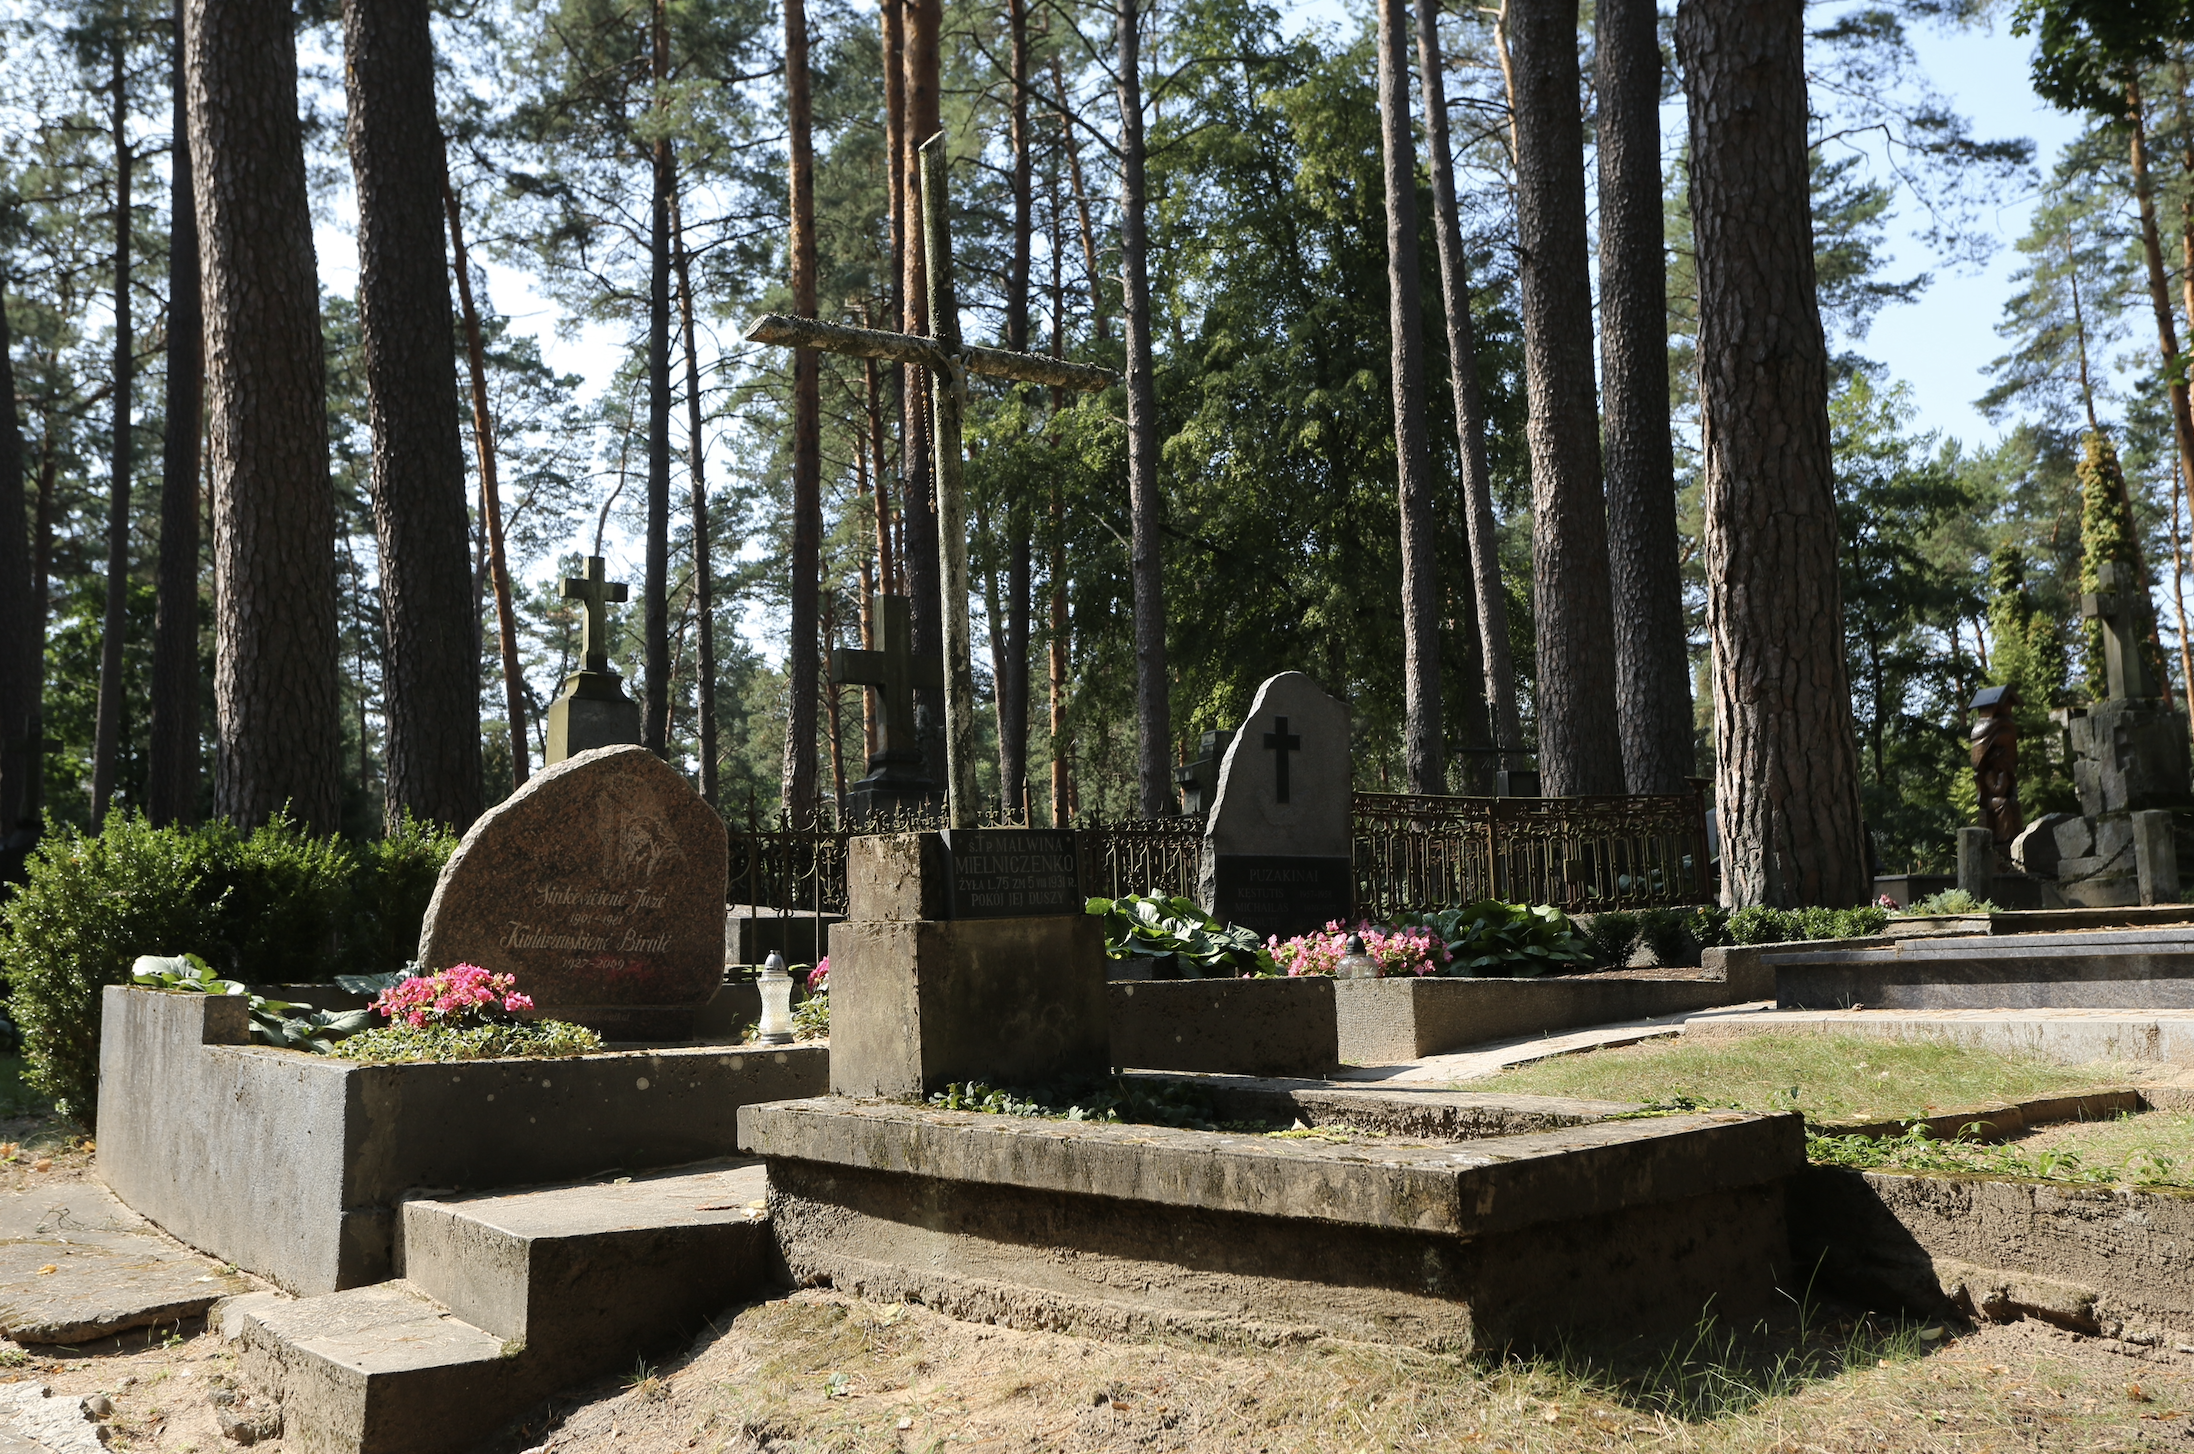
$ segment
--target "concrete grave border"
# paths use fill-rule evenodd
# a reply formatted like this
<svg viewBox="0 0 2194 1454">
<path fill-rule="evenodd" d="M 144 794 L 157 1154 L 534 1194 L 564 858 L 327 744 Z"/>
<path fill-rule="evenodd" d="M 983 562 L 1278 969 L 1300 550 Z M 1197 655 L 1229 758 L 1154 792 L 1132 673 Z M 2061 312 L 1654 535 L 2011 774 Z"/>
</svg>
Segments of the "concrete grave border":
<svg viewBox="0 0 2194 1454">
<path fill-rule="evenodd" d="M 618 1051 L 563 1058 L 367 1064 L 248 1043 L 245 1000 L 110 985 L 105 991 L 97 1165 L 100 1176 L 126 1204 L 187 1244 L 307 1295 L 389 1279 L 398 1203 L 407 1192 L 477 1190 L 561 1181 L 607 1171 L 675 1166 L 732 1154 L 740 1106 L 822 1092 L 828 1051 L 819 1045 L 772 1047 L 704 1046 Z"/>
</svg>

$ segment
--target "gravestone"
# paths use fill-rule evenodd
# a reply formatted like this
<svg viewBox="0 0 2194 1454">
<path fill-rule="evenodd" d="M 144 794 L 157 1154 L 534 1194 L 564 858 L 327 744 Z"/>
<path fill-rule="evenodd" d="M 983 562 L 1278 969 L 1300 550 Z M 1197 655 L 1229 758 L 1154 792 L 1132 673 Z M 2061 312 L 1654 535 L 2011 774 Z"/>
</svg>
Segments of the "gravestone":
<svg viewBox="0 0 2194 1454">
<path fill-rule="evenodd" d="M 834 648 L 831 654 L 831 678 L 834 684 L 864 685 L 876 693 L 878 751 L 868 759 L 868 774 L 849 786 L 842 816 L 846 822 L 856 824 L 937 803 L 942 797 L 927 771 L 917 728 L 914 694 L 917 689 L 942 690 L 942 663 L 936 658 L 918 657 L 913 650 L 908 598 L 884 594 L 877 599 L 881 646 L 877 650 Z"/>
<path fill-rule="evenodd" d="M 1301 672 L 1286 672 L 1263 682 L 1241 728 L 1226 751 L 1202 847 L 1198 901 L 1218 919 L 1284 939 L 1353 916 L 1354 894 L 1349 710 Z"/>
<path fill-rule="evenodd" d="M 676 771 L 640 746 L 622 745 L 589 750 L 547 767 L 473 825 L 443 870 L 422 926 L 419 958 L 430 971 L 466 962 L 516 977 L 518 989 L 533 999 L 537 1017 L 576 1021 L 618 1041 L 686 1039 L 697 1012 L 722 983 L 727 840 L 722 820 Z"/>
<path fill-rule="evenodd" d="M 547 716 L 545 763 L 552 766 L 586 750 L 640 742 L 640 706 L 625 695 L 621 678 L 609 666 L 606 604 L 627 600 L 627 584 L 607 581 L 605 563 L 601 557 L 587 557 L 585 576 L 563 580 L 562 598 L 583 602 L 582 669 L 566 678 L 560 695 L 550 705 Z"/>
<path fill-rule="evenodd" d="M 1040 829 L 959 830 L 856 836 L 848 848 L 848 919 L 831 927 L 831 1090 L 849 1096 L 919 1097 L 958 1080 L 1027 1087 L 1106 1073 L 1111 1064 L 1102 921 L 1085 913 L 1076 837 L 1071 831 Z"/>
</svg>

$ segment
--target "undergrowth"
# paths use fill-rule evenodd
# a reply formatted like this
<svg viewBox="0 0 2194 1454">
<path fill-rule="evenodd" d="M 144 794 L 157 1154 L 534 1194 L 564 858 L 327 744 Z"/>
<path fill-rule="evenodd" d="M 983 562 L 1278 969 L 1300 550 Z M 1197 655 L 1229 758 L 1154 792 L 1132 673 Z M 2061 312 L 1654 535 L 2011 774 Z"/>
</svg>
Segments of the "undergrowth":
<svg viewBox="0 0 2194 1454">
<path fill-rule="evenodd" d="M 1813 1163 L 1862 1169 L 1887 1169 L 2005 1176 L 2082 1184 L 2176 1187 L 2194 1187 L 2194 1157 L 2174 1157 L 2141 1147 L 2119 1160 L 2090 1162 L 2078 1151 L 2054 1146 L 2026 1147 L 2017 1142 L 1987 1143 L 1970 1138 L 1962 1131 L 1956 1138 L 1938 1138 L 1923 1124 L 1914 1124 L 1901 1136 L 1875 1138 L 1851 1135 L 1808 1135 L 1808 1157 Z"/>
<path fill-rule="evenodd" d="M 1110 1078 L 1092 1081 L 1067 1081 L 1036 1087 L 994 1087 L 982 1082 L 953 1083 L 928 1097 L 928 1104 L 939 1109 L 1104 1124 L 1142 1124 L 1203 1131 L 1266 1131 L 1277 1123 L 1223 1121 L 1212 1098 L 1192 1087 L 1169 1083 L 1150 1083 Z"/>
<path fill-rule="evenodd" d="M 362 1031 L 334 1045 L 330 1055 L 365 1062 L 450 1061 L 518 1057 L 552 1057 L 587 1053 L 601 1048 L 601 1038 L 591 1030 L 558 1020 L 523 1023 L 493 1023 L 460 1027 L 445 1025 L 413 1026 L 402 1021 Z"/>
</svg>

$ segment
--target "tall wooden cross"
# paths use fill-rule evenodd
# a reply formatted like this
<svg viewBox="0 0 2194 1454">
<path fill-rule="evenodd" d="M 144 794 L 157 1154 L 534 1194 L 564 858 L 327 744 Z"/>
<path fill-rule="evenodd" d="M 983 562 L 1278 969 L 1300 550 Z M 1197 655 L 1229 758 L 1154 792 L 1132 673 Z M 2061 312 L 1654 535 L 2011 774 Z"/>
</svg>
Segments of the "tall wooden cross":
<svg viewBox="0 0 2194 1454">
<path fill-rule="evenodd" d="M 600 557 L 587 557 L 584 577 L 565 579 L 562 584 L 562 599 L 581 601 L 585 605 L 582 648 L 584 671 L 609 672 L 606 603 L 622 603 L 628 599 L 628 584 L 607 582 L 605 560 Z"/>
<path fill-rule="evenodd" d="M 1118 380 L 1112 371 L 1040 356 L 962 344 L 952 272 L 948 214 L 946 137 L 941 131 L 920 146 L 922 236 L 930 333 L 926 336 L 852 327 L 774 314 L 755 319 L 745 334 L 749 341 L 918 365 L 931 371 L 931 430 L 936 484 L 944 663 L 948 813 L 953 827 L 973 828 L 976 822 L 975 696 L 971 661 L 967 519 L 963 482 L 962 411 L 969 372 L 1080 391 L 1102 390 Z"/>
</svg>

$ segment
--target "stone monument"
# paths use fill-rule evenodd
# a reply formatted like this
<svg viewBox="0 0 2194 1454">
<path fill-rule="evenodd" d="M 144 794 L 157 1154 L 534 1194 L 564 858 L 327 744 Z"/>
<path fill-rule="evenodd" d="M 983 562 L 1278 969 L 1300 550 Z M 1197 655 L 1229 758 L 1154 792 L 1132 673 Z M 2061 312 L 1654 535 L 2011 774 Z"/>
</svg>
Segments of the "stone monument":
<svg viewBox="0 0 2194 1454">
<path fill-rule="evenodd" d="M 912 645 L 908 598 L 883 594 L 876 599 L 882 646 L 877 650 L 834 648 L 831 654 L 831 676 L 833 683 L 863 685 L 876 690 L 878 751 L 868 760 L 868 774 L 850 786 L 840 816 L 848 824 L 860 824 L 877 817 L 889 818 L 896 810 L 921 808 L 939 803 L 942 795 L 928 774 L 918 735 L 913 693 L 918 689 L 941 690 L 943 683 L 942 663 L 934 658 L 917 658 Z"/>
<path fill-rule="evenodd" d="M 2190 786 L 2187 723 L 2168 700 L 2157 697 L 2142 657 L 2137 600 L 2141 580 L 2128 564 L 2105 560 L 2097 570 L 2099 591 L 2082 596 L 2082 616 L 2103 622 L 2107 699 L 2067 710 L 2066 721 L 2074 754 L 2073 776 L 2083 813 L 2047 815 L 2018 835 L 2012 857 L 2029 873 L 2054 873 L 2057 893 L 2066 904 L 2087 907 L 2134 905 L 2142 901 L 2131 814 L 2147 810 L 2169 810 L 2183 829 L 2194 803 L 2194 786 Z"/>
<path fill-rule="evenodd" d="M 552 766 L 587 750 L 641 741 L 640 706 L 625 695 L 621 679 L 609 666 L 606 604 L 627 600 L 627 584 L 607 581 L 604 559 L 588 556 L 585 576 L 563 580 L 562 598 L 583 602 L 582 669 L 566 678 L 561 694 L 550 704 L 547 716 L 545 763 Z"/>
<path fill-rule="evenodd" d="M 1349 710 L 1301 672 L 1286 672 L 1261 684 L 1247 717 L 1225 753 L 1202 847 L 1198 901 L 1218 919 L 1284 938 L 1353 916 L 1354 902 Z"/>
<path fill-rule="evenodd" d="M 576 1021 L 614 1040 L 687 1039 L 696 1014 L 721 985 L 728 839 L 721 819 L 676 771 L 639 745 L 620 745 L 584 751 L 544 769 L 472 826 L 440 876 L 422 927 L 419 959 L 431 971 L 466 962 L 513 975 L 540 1017 Z"/>
<path fill-rule="evenodd" d="M 831 927 L 831 1090 L 842 1095 L 917 1098 L 958 1080 L 1029 1086 L 1106 1074 L 1111 1065 L 1102 921 L 1085 913 L 1076 835 L 1070 830 L 1005 828 L 866 835 L 849 840 L 847 920 Z"/>
</svg>

